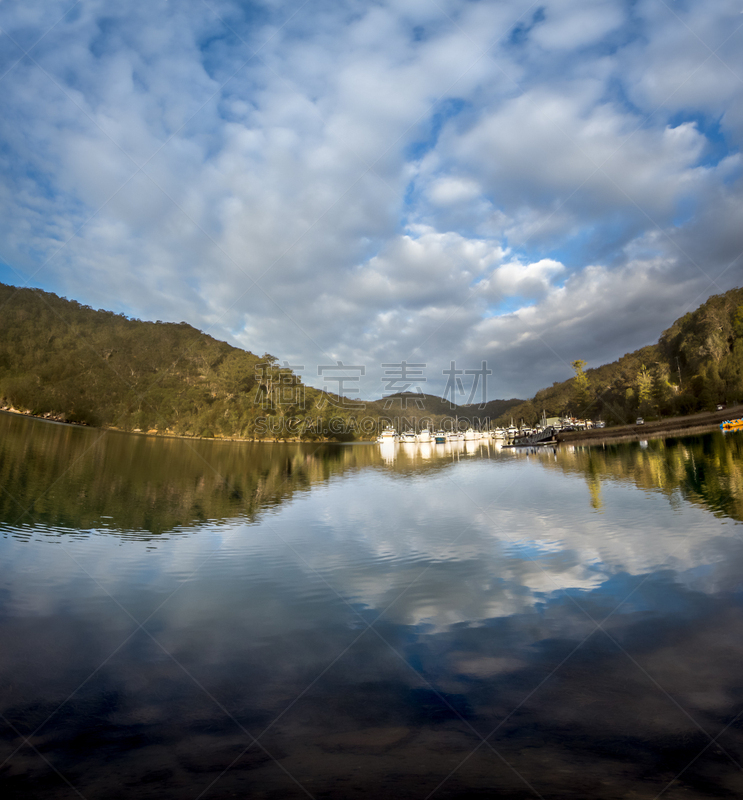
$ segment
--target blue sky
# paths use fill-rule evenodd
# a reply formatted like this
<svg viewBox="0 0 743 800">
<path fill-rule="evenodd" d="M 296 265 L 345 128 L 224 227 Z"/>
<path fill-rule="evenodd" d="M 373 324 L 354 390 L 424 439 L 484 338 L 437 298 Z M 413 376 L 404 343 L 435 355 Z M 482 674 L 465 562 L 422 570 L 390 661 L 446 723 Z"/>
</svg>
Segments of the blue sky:
<svg viewBox="0 0 743 800">
<path fill-rule="evenodd" d="M 488 397 L 524 396 L 571 374 L 569 363 L 578 357 L 595 366 L 653 341 L 673 320 L 714 294 L 740 284 L 743 247 L 741 143 L 743 128 L 743 1 L 548 0 L 544 2 L 433 0 L 378 2 L 152 0 L 115 5 L 97 0 L 0 3 L 0 281 L 43 288 L 88 304 L 147 319 L 185 321 L 231 343 L 304 366 L 304 380 L 320 386 L 319 364 L 366 364 L 362 396 L 382 395 L 382 362 L 426 363 L 426 391 L 442 391 L 449 363 L 475 368 L 484 358 L 493 371 Z"/>
</svg>

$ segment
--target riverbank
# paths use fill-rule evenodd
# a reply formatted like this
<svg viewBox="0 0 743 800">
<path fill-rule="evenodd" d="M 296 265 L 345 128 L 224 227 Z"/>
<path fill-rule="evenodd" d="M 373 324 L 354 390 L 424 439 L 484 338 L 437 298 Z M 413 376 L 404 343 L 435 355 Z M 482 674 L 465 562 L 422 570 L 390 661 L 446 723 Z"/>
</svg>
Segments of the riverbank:
<svg viewBox="0 0 743 800">
<path fill-rule="evenodd" d="M 145 436 L 161 438 L 181 439 L 191 441 L 262 443 L 278 443 L 289 444 L 318 442 L 323 443 L 338 443 L 337 439 L 322 437 L 302 438 L 298 436 L 282 438 L 271 437 L 253 438 L 230 437 L 221 435 L 209 436 L 201 436 L 178 434 L 170 430 L 155 430 L 125 429 L 112 426 L 105 426 L 101 427 L 89 425 L 88 423 L 71 421 L 63 417 L 50 414 L 44 415 L 34 415 L 27 411 L 17 409 L 10 406 L 0 407 L 0 414 L 6 414 L 19 416 L 43 422 L 76 427 L 83 427 L 91 430 L 106 431 L 129 434 L 137 436 Z"/>
<path fill-rule="evenodd" d="M 558 433 L 557 440 L 562 443 L 613 443 L 674 436 L 691 435 L 717 429 L 722 421 L 743 416 L 743 406 L 735 405 L 720 411 L 706 412 L 685 416 L 648 421 L 641 425 L 633 424 L 600 429 L 596 428 L 583 431 L 565 432 Z"/>
</svg>

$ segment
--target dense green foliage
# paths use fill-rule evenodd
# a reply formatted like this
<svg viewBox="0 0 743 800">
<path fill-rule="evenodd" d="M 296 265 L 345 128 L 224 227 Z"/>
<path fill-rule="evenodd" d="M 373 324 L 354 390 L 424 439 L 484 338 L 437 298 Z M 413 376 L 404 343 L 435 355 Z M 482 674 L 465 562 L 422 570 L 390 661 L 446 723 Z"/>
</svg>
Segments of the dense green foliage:
<svg viewBox="0 0 743 800">
<path fill-rule="evenodd" d="M 638 414 L 648 418 L 679 415 L 714 409 L 717 403 L 733 403 L 743 400 L 743 289 L 738 288 L 709 298 L 703 305 L 679 319 L 661 335 L 658 343 L 627 354 L 613 363 L 584 371 L 585 362 L 579 359 L 572 363 L 575 377 L 539 391 L 532 399 L 513 407 L 497 420 L 504 424 L 510 416 L 534 423 L 545 409 L 547 416 L 566 416 L 600 418 L 610 423 L 621 424 L 632 422 Z"/>
<path fill-rule="evenodd" d="M 294 413 L 293 397 L 301 401 L 304 388 L 290 370 L 280 368 L 272 355 L 259 357 L 208 336 L 185 323 L 144 322 L 78 304 L 41 291 L 0 285 L 0 394 L 5 406 L 63 420 L 128 430 L 154 430 L 206 437 L 216 435 L 253 436 L 258 419 L 278 405 L 277 396 L 281 392 L 281 414 Z"/>
</svg>

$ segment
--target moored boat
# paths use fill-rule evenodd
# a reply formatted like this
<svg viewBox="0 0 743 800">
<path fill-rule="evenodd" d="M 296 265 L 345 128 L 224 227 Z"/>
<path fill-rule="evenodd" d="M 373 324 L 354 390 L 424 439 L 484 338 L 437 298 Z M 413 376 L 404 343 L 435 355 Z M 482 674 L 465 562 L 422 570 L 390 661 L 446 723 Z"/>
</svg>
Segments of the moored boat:
<svg viewBox="0 0 743 800">
<path fill-rule="evenodd" d="M 395 430 L 392 426 L 388 425 L 382 431 L 377 438 L 377 442 L 381 443 L 386 442 L 394 442 L 397 438 L 397 434 Z"/>
<path fill-rule="evenodd" d="M 724 430 L 743 430 L 743 418 L 734 419 L 725 421 L 720 424 L 720 429 Z"/>
</svg>

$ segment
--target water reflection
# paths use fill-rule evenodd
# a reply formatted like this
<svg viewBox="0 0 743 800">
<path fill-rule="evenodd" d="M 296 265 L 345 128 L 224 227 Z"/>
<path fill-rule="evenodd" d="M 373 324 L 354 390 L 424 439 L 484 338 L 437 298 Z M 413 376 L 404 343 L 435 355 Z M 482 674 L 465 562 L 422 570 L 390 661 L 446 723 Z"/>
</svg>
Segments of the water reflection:
<svg viewBox="0 0 743 800">
<path fill-rule="evenodd" d="M 739 521 L 743 521 L 743 437 L 715 432 L 698 437 L 659 439 L 648 441 L 645 447 L 630 443 L 604 447 L 578 447 L 560 450 L 559 457 L 550 465 L 566 472 L 583 474 L 588 481 L 612 480 L 630 483 L 641 489 L 662 492 L 673 503 L 675 494 L 680 493 L 685 500 L 710 509 L 716 514 L 727 516 Z M 549 464 L 550 459 L 545 459 L 542 463 Z"/>
<path fill-rule="evenodd" d="M 488 457 L 502 449 L 502 443 L 487 439 L 473 440 L 448 440 L 444 443 L 426 442 L 399 442 L 395 440 L 387 440 L 378 444 L 379 450 L 386 464 L 393 465 L 397 462 L 402 466 L 416 465 L 429 460 L 440 461 L 455 460 L 462 455 Z"/>
<path fill-rule="evenodd" d="M 253 520 L 261 509 L 273 507 L 315 484 L 329 480 L 333 475 L 373 464 L 377 456 L 369 447 L 342 447 L 330 445 L 273 445 L 156 438 L 62 426 L 0 414 L 0 480 L 5 491 L 0 496 L 0 520 L 8 525 L 39 524 L 67 530 L 111 529 L 125 532 L 158 534 L 180 528 L 243 516 Z"/>
<path fill-rule="evenodd" d="M 430 444 L 400 445 L 394 442 L 381 445 L 287 444 L 240 443 L 146 437 L 60 425 L 0 413 L 0 480 L 4 490 L 0 495 L 0 523 L 12 528 L 39 525 L 61 530 L 111 530 L 130 535 L 161 534 L 239 517 L 255 520 L 260 511 L 291 500 L 295 494 L 348 472 L 384 464 L 402 475 L 419 468 L 441 469 L 462 454 L 489 455 L 491 448 L 460 442 L 438 447 Z"/>
<path fill-rule="evenodd" d="M 4 540 L 0 541 L 0 779 L 15 797 L 70 797 L 57 769 L 84 796 L 230 797 L 656 797 L 697 798 L 739 794 L 743 733 L 736 717 L 743 706 L 743 542 L 736 520 L 741 520 L 741 439 L 717 436 L 603 448 L 512 450 L 474 442 L 419 446 L 244 446 L 153 440 L 0 419 L 2 483 L 14 499 L 3 499 Z M 22 503 L 33 503 L 32 511 L 18 522 Z"/>
<path fill-rule="evenodd" d="M 16 527 L 35 523 L 66 530 L 112 530 L 127 533 L 147 532 L 156 534 L 239 517 L 255 519 L 260 510 L 291 500 L 294 495 L 343 474 L 383 466 L 401 475 L 442 470 L 464 457 L 482 459 L 532 460 L 547 468 L 585 476 L 593 509 L 602 509 L 601 482 L 613 480 L 629 482 L 641 489 L 661 491 L 674 503 L 674 494 L 738 520 L 743 520 L 743 437 L 716 433 L 695 438 L 656 440 L 603 447 L 503 448 L 501 441 L 485 440 L 411 444 L 387 442 L 378 445 L 288 444 L 256 444 L 152 438 L 50 424 L 0 413 L 0 523 Z"/>
</svg>

